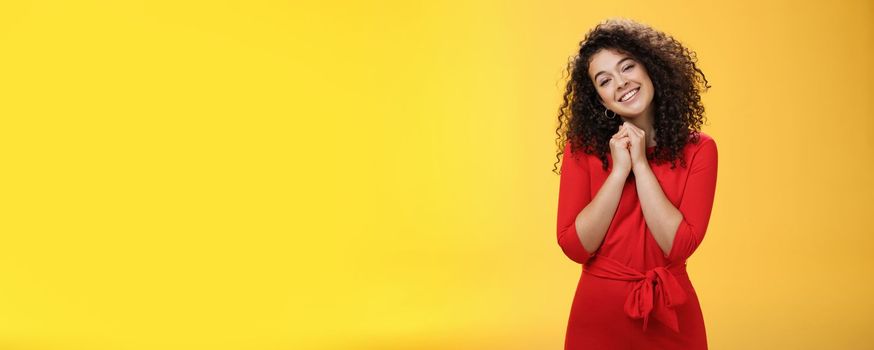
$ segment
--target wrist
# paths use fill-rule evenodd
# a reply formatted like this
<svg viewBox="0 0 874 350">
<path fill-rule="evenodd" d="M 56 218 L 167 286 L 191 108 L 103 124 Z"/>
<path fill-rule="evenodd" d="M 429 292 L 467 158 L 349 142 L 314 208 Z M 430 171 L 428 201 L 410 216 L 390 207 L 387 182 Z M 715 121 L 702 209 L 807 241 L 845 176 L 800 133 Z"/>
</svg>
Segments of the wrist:
<svg viewBox="0 0 874 350">
<path fill-rule="evenodd" d="M 629 175 L 631 171 L 631 167 L 614 167 L 610 172 L 609 176 L 624 178 L 625 178 Z"/>
<path fill-rule="evenodd" d="M 632 166 L 632 170 L 636 172 L 637 171 L 639 171 L 644 170 L 649 168 L 649 164 L 645 159 L 643 160 L 635 161 Z"/>
</svg>

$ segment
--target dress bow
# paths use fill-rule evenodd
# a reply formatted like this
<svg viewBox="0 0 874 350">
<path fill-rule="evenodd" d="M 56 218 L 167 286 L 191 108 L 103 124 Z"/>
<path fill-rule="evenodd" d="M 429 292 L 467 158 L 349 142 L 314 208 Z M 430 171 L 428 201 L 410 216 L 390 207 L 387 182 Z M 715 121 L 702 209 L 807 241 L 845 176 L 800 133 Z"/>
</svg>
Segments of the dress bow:
<svg viewBox="0 0 874 350">
<path fill-rule="evenodd" d="M 650 314 L 676 332 L 679 332 L 679 327 L 675 307 L 686 302 L 686 294 L 673 274 L 664 267 L 658 267 L 647 271 L 643 278 L 635 283 L 625 302 L 625 312 L 633 318 L 638 319 L 643 318 L 643 329 L 646 331 Z"/>
<path fill-rule="evenodd" d="M 686 293 L 673 274 L 685 272 L 685 262 L 681 265 L 670 265 L 666 267 L 657 267 L 642 273 L 606 256 L 595 256 L 585 267 L 587 272 L 595 276 L 617 280 L 626 280 L 634 283 L 627 297 L 624 308 L 627 315 L 635 319 L 643 319 L 643 330 L 647 329 L 650 316 L 658 320 L 674 331 L 679 333 L 679 324 L 675 308 L 686 301 Z"/>
</svg>

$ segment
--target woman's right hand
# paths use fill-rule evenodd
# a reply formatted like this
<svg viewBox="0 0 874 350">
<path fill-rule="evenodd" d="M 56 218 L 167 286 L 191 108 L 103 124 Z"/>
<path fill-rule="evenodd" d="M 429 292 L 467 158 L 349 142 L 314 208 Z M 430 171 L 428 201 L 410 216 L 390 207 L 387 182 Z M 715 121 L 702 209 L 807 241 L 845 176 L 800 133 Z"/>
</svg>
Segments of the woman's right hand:
<svg viewBox="0 0 874 350">
<path fill-rule="evenodd" d="M 619 127 L 619 131 L 613 135 L 609 142 L 610 149 L 613 162 L 613 171 L 620 171 L 624 174 L 628 174 L 631 170 L 632 165 L 631 161 L 631 157 L 629 149 L 630 145 L 630 139 L 628 135 L 628 131 L 624 123 Z"/>
</svg>

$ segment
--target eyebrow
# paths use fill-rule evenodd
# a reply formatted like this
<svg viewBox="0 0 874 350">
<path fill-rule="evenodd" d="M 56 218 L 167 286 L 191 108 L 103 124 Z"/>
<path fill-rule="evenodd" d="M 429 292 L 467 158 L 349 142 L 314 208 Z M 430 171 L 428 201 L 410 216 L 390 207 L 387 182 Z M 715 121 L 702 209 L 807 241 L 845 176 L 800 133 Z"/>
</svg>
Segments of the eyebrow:
<svg viewBox="0 0 874 350">
<path fill-rule="evenodd" d="M 617 66 L 621 65 L 624 61 L 628 60 L 633 59 L 632 57 L 628 56 L 619 61 L 616 65 Z M 600 74 L 602 74 L 607 73 L 604 71 L 599 71 L 599 72 L 595 74 L 593 79 L 596 80 Z"/>
</svg>

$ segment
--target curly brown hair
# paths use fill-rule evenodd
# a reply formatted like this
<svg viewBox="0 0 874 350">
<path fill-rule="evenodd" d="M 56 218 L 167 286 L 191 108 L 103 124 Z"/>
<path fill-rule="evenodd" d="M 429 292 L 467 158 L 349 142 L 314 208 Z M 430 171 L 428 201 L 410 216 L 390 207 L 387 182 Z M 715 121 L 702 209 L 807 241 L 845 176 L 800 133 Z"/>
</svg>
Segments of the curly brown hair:
<svg viewBox="0 0 874 350">
<path fill-rule="evenodd" d="M 558 147 L 554 172 L 558 170 L 567 142 L 571 142 L 572 154 L 582 148 L 586 154 L 598 155 L 605 172 L 608 168 L 609 140 L 623 122 L 620 118 L 604 118 L 596 89 L 588 74 L 589 63 L 593 55 L 603 49 L 611 49 L 631 56 L 645 67 L 653 84 L 654 91 L 653 104 L 654 116 L 653 125 L 656 142 L 655 151 L 648 157 L 658 163 L 671 161 L 671 169 L 675 169 L 678 158 L 684 168 L 687 164 L 682 151 L 687 142 L 698 143 L 700 127 L 704 121 L 704 109 L 700 97 L 700 91 L 710 88 L 704 74 L 696 65 L 696 54 L 672 37 L 647 25 L 626 18 L 611 18 L 600 23 L 587 33 L 576 56 L 572 56 L 567 66 L 567 73 L 570 78 L 567 82 L 562 104 L 559 109 L 556 143 Z"/>
</svg>

